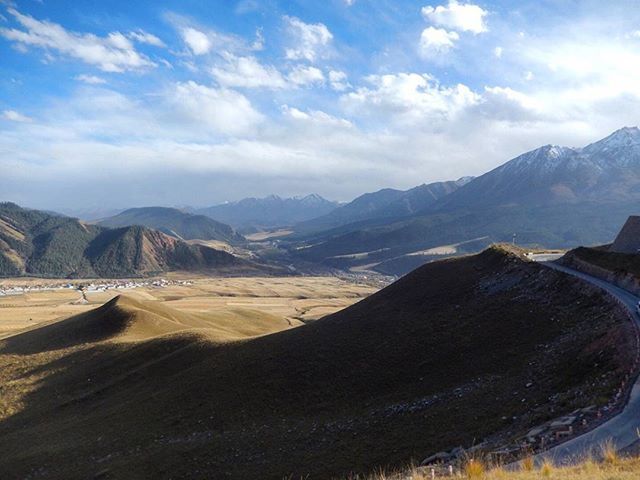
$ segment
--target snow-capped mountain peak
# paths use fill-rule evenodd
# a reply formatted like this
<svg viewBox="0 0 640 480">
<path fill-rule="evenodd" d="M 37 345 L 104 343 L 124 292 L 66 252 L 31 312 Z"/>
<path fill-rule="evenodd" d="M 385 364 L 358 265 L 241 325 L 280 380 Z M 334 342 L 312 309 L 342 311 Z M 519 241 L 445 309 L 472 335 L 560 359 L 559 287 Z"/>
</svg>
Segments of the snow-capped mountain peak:
<svg viewBox="0 0 640 480">
<path fill-rule="evenodd" d="M 508 162 L 495 170 L 504 171 L 514 172 L 521 171 L 531 171 L 540 174 L 548 173 L 556 169 L 567 157 L 576 153 L 575 149 L 554 145 L 546 145 L 523 154 Z"/>
<path fill-rule="evenodd" d="M 601 153 L 618 150 L 622 148 L 626 148 L 640 146 L 640 129 L 637 127 L 625 127 L 620 129 L 603 139 L 587 146 L 582 151 L 589 154 L 596 153 Z"/>
</svg>

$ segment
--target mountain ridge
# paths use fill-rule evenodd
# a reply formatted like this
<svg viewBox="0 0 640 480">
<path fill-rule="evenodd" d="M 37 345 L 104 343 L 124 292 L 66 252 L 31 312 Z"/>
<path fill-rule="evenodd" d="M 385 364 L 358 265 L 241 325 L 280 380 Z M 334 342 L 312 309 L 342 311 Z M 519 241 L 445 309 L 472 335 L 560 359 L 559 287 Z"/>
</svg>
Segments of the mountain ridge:
<svg viewBox="0 0 640 480">
<path fill-rule="evenodd" d="M 156 230 L 141 226 L 132 226 L 113 229 L 85 223 L 73 218 L 57 216 L 36 210 L 24 209 L 14 203 L 0 203 L 0 276 L 14 276 L 33 275 L 62 278 L 114 277 L 146 276 L 174 270 L 184 270 L 195 271 L 251 268 L 251 264 L 228 253 L 201 245 L 192 245 Z"/>
<path fill-rule="evenodd" d="M 350 202 L 337 208 L 325 215 L 300 223 L 295 226 L 296 231 L 306 231 L 333 228 L 352 223 L 394 217 L 399 218 L 411 215 L 426 208 L 436 201 L 461 187 L 470 181 L 474 177 L 463 177 L 458 180 L 423 184 L 404 191 L 390 188 L 383 189 L 361 195 Z"/>
<path fill-rule="evenodd" d="M 218 240 L 232 244 L 244 241 L 243 237 L 234 231 L 232 227 L 203 215 L 188 213 L 175 208 L 156 206 L 152 207 L 138 207 L 125 210 L 114 216 L 101 220 L 96 224 L 111 228 L 139 225 L 155 229 L 184 240 Z"/>
<path fill-rule="evenodd" d="M 469 182 L 410 217 L 365 225 L 356 224 L 343 226 L 336 230 L 295 238 L 290 247 L 294 254 L 342 268 L 369 264 L 374 270 L 377 264 L 396 257 L 487 236 L 489 242 L 508 242 L 514 239 L 523 245 L 562 248 L 611 242 L 627 217 L 640 212 L 640 129 L 625 127 L 600 140 L 580 148 L 546 145 L 520 155 Z M 393 273 L 400 275 L 419 265 L 422 256 L 418 255 Z M 358 252 L 374 252 L 354 258 L 347 257 Z M 433 258 L 423 255 L 424 262 Z"/>
<path fill-rule="evenodd" d="M 230 225 L 235 228 L 249 230 L 263 228 L 269 228 L 289 226 L 327 213 L 339 206 L 337 202 L 329 201 L 317 194 L 310 194 L 305 196 L 284 198 L 277 195 L 271 195 L 262 198 L 250 197 L 233 202 L 229 202 L 195 210 L 195 213 L 205 215 L 213 219 Z"/>
</svg>

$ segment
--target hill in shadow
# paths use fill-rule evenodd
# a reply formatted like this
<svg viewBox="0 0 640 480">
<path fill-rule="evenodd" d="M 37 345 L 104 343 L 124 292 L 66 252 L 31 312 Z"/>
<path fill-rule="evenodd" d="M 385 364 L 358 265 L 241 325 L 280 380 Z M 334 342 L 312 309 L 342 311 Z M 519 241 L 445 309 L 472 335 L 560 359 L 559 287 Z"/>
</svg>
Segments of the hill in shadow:
<svg viewBox="0 0 640 480">
<path fill-rule="evenodd" d="M 633 354 L 629 321 L 614 303 L 598 291 L 573 278 L 531 262 L 503 248 L 492 248 L 478 255 L 428 264 L 357 304 L 311 324 L 253 338 L 207 336 L 205 329 L 180 329 L 192 320 L 163 311 L 150 323 L 144 314 L 138 326 L 126 318 L 95 337 L 85 335 L 82 324 L 92 319 L 101 326 L 111 308 L 140 309 L 119 300 L 86 318 L 61 324 L 58 334 L 90 342 L 52 350 L 46 345 L 50 332 L 38 339 L 36 332 L 15 336 L 0 348 L 0 372 L 3 388 L 0 430 L 0 471 L 13 473 L 5 478 L 23 478 L 37 471 L 49 478 L 91 477 L 98 473 L 104 478 L 284 478 L 323 478 L 402 464 L 457 445 L 469 446 L 484 440 L 495 443 L 576 408 L 606 402 L 618 385 Z M 138 327 L 153 333 L 153 338 L 131 337 Z M 176 333 L 164 333 L 178 323 Z"/>
</svg>

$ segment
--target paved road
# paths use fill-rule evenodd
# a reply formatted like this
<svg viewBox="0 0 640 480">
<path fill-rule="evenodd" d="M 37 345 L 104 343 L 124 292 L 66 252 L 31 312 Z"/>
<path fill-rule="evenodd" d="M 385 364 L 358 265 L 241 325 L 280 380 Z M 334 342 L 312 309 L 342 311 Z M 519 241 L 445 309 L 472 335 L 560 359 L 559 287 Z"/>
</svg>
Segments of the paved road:
<svg viewBox="0 0 640 480">
<path fill-rule="evenodd" d="M 630 446 L 639 439 L 640 425 L 640 378 L 632 387 L 630 398 L 628 403 L 622 412 L 591 431 L 570 440 L 536 456 L 536 461 L 551 459 L 558 464 L 568 464 L 578 461 L 591 453 L 597 455 L 601 450 L 602 445 L 611 441 L 619 451 Z M 541 255 L 532 257 L 533 259 L 550 268 L 561 271 L 582 279 L 599 287 L 613 295 L 629 310 L 636 322 L 640 325 L 640 319 L 636 307 L 640 298 L 627 291 L 593 276 L 550 262 L 556 258 Z"/>
</svg>

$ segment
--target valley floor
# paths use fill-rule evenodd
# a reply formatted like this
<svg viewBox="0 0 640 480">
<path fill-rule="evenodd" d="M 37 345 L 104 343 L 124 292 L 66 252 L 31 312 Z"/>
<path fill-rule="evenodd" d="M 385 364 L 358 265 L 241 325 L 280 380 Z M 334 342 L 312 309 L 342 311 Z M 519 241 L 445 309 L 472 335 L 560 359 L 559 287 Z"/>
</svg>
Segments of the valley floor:
<svg viewBox="0 0 640 480">
<path fill-rule="evenodd" d="M 333 277 L 280 277 L 198 278 L 177 276 L 170 273 L 166 286 L 137 285 L 136 282 L 149 282 L 149 280 L 132 280 L 134 287 L 86 290 L 86 302 L 80 292 L 74 288 L 64 288 L 70 281 L 28 278 L 0 279 L 0 289 L 27 288 L 28 292 L 16 295 L 0 295 L 0 338 L 53 321 L 88 311 L 101 305 L 122 293 L 141 300 L 157 301 L 185 312 L 238 317 L 243 319 L 266 315 L 283 319 L 290 326 L 314 320 L 342 309 L 375 292 L 378 288 Z M 108 284 L 114 281 L 102 280 L 75 280 L 73 285 Z"/>
</svg>

